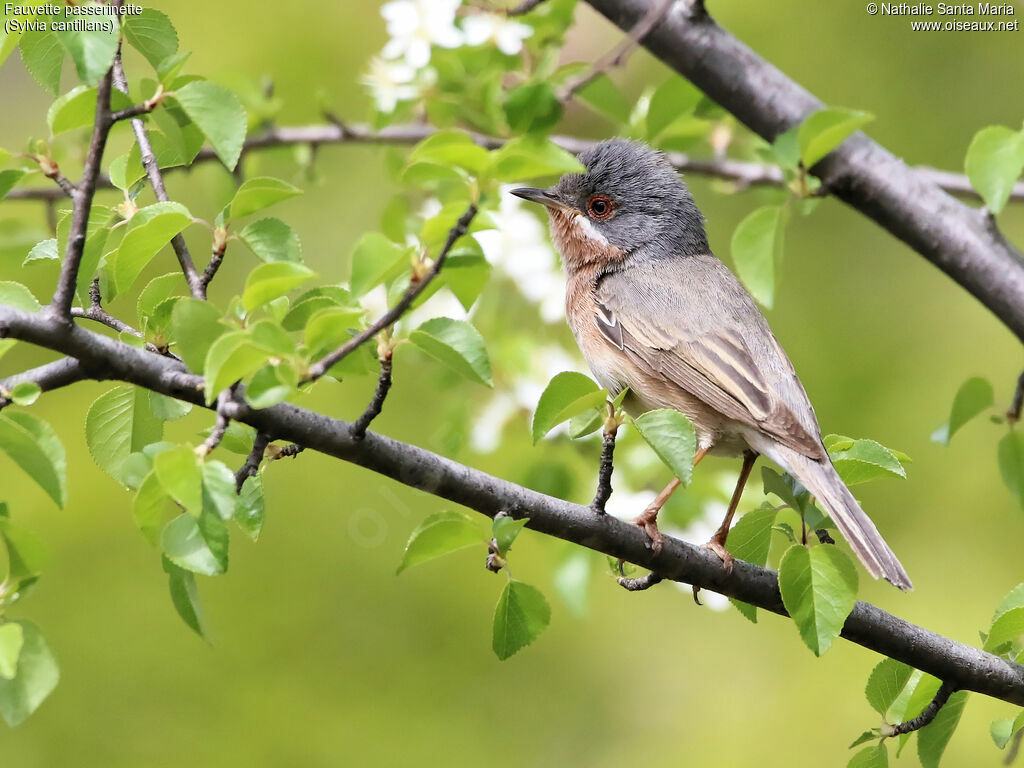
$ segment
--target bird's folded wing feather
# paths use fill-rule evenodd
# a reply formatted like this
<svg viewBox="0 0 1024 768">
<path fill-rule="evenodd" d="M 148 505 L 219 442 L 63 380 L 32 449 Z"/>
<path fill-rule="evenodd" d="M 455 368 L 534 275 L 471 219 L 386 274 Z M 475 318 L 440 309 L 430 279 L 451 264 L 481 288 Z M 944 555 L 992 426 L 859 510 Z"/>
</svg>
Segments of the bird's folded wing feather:
<svg viewBox="0 0 1024 768">
<path fill-rule="evenodd" d="M 729 418 L 758 428 L 812 459 L 825 457 L 813 410 L 791 364 L 750 297 L 727 268 L 712 255 L 639 264 L 627 274 L 612 273 L 602 278 L 594 294 L 598 310 L 593 319 L 607 342 L 620 348 L 644 370 L 668 380 Z M 705 289 L 710 283 L 719 287 L 713 294 Z M 730 290 L 722 293 L 723 279 Z"/>
</svg>

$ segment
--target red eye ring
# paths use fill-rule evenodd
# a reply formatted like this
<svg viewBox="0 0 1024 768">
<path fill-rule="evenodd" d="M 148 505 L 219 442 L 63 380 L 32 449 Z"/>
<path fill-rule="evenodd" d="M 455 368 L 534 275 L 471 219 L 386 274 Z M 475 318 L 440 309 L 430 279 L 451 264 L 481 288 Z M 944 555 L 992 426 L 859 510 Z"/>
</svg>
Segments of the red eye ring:
<svg viewBox="0 0 1024 768">
<path fill-rule="evenodd" d="M 608 196 L 602 195 L 594 195 L 589 200 L 587 206 L 589 215 L 596 219 L 602 220 L 610 218 L 614 213 L 614 203 Z"/>
</svg>

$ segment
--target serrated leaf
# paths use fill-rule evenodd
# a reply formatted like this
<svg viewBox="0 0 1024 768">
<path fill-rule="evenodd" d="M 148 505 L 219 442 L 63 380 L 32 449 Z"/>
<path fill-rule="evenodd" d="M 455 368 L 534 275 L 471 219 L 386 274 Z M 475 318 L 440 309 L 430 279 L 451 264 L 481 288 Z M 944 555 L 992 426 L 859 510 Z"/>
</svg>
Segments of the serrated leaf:
<svg viewBox="0 0 1024 768">
<path fill-rule="evenodd" d="M 53 32 L 32 30 L 24 33 L 18 43 L 24 65 L 44 90 L 54 96 L 59 93 L 61 71 L 65 50 Z"/>
<path fill-rule="evenodd" d="M 817 111 L 804 120 L 798 129 L 798 139 L 803 167 L 811 168 L 849 136 L 864 125 L 874 120 L 874 116 L 869 113 L 858 110 L 834 107 L 829 107 Z"/>
<path fill-rule="evenodd" d="M 141 13 L 125 16 L 123 23 L 123 30 L 126 40 L 147 59 L 156 71 L 162 62 L 177 52 L 178 46 L 178 38 L 175 28 L 166 14 L 153 8 L 143 8 Z"/>
<path fill-rule="evenodd" d="M 409 340 L 425 352 L 467 378 L 490 387 L 492 383 L 490 362 L 483 339 L 475 328 L 469 322 L 441 317 L 426 321 L 410 334 Z"/>
<path fill-rule="evenodd" d="M 879 744 L 874 746 L 866 748 L 856 753 L 847 764 L 847 768 L 888 768 L 888 755 L 887 750 L 884 744 Z"/>
<path fill-rule="evenodd" d="M 405 247 L 393 242 L 380 233 L 371 232 L 362 236 L 354 248 L 351 260 L 351 276 L 350 283 L 352 294 L 357 297 L 361 296 L 377 285 L 397 275 L 404 267 L 408 266 L 408 253 Z"/>
<path fill-rule="evenodd" d="M 0 305 L 6 305 L 25 312 L 34 313 L 40 311 L 41 305 L 29 289 L 22 284 L 10 281 L 0 281 Z"/>
<path fill-rule="evenodd" d="M 160 534 L 164 524 L 165 512 L 171 499 L 163 487 L 155 471 L 151 471 L 143 480 L 139 486 L 133 504 L 132 512 L 134 521 L 148 541 L 155 546 L 159 546 Z"/>
<path fill-rule="evenodd" d="M 905 688 L 914 669 L 906 664 L 890 658 L 885 658 L 875 666 L 870 675 L 864 691 L 868 702 L 876 712 L 884 716 Z"/>
<path fill-rule="evenodd" d="M 63 507 L 66 496 L 66 457 L 64 448 L 57 434 L 49 424 L 27 412 L 0 412 L 0 448 L 40 486 L 59 507 Z"/>
<path fill-rule="evenodd" d="M 97 88 L 79 85 L 61 96 L 50 105 L 47 114 L 47 122 L 52 136 L 71 130 L 92 125 L 95 119 L 95 112 L 97 97 Z M 115 111 L 133 106 L 130 99 L 117 89 L 111 91 L 110 102 L 111 111 Z"/>
<path fill-rule="evenodd" d="M 246 111 L 235 95 L 224 87 L 208 81 L 192 81 L 175 91 L 175 98 L 187 115 L 199 128 L 209 141 L 218 157 L 229 170 L 233 170 L 237 164 L 245 138 L 247 125 Z"/>
<path fill-rule="evenodd" d="M 176 342 L 175 351 L 193 372 L 202 372 L 211 346 L 222 335 L 226 332 L 226 328 L 220 321 L 220 312 L 208 302 L 192 298 L 183 298 L 174 305 L 171 316 L 171 325 L 174 341 Z"/>
<path fill-rule="evenodd" d="M 745 286 L 759 303 L 768 308 L 772 308 L 782 257 L 785 225 L 787 217 L 785 208 L 781 206 L 765 206 L 755 210 L 744 218 L 733 233 L 730 249 L 737 274 Z"/>
<path fill-rule="evenodd" d="M 644 439 L 653 449 L 665 465 L 669 467 L 685 487 L 690 483 L 696 451 L 696 437 L 693 424 L 685 415 L 673 409 L 660 409 L 647 412 L 632 421 Z"/>
<path fill-rule="evenodd" d="M 247 216 L 271 206 L 278 202 L 303 194 L 303 190 L 282 180 L 271 177 L 256 177 L 246 181 L 239 187 L 231 201 L 220 214 L 224 221 L 229 221 Z"/>
<path fill-rule="evenodd" d="M 508 516 L 504 516 L 495 518 L 492 524 L 492 536 L 495 540 L 500 555 L 505 556 L 510 549 L 515 540 L 530 520 L 526 518 L 515 519 Z"/>
<path fill-rule="evenodd" d="M 144 447 L 162 439 L 163 426 L 150 407 L 149 393 L 141 388 L 129 385 L 121 385 L 102 395 L 93 402 L 86 415 L 86 442 L 93 459 L 100 468 L 121 482 L 125 482 L 121 471 L 122 465 L 130 454 L 142 451 Z"/>
<path fill-rule="evenodd" d="M 468 312 L 488 282 L 492 269 L 490 264 L 481 254 L 461 253 L 451 253 L 446 260 L 440 278 L 449 288 Z"/>
<path fill-rule="evenodd" d="M 994 405 L 994 393 L 991 385 L 985 378 L 975 377 L 965 381 L 958 390 L 954 398 L 950 418 L 947 423 L 935 431 L 931 437 L 933 441 L 943 444 L 948 445 L 953 435 L 968 422 Z"/>
<path fill-rule="evenodd" d="M 7 395 L 14 405 L 23 406 L 31 406 L 37 401 L 42 392 L 40 385 L 35 382 L 29 381 L 24 381 L 14 386 Z"/>
<path fill-rule="evenodd" d="M 190 445 L 179 445 L 159 453 L 154 459 L 154 471 L 162 486 L 169 496 L 193 516 L 198 516 L 203 508 L 202 481 L 202 472 L 199 459 Z"/>
<path fill-rule="evenodd" d="M 410 567 L 439 557 L 445 554 L 471 546 L 483 547 L 484 539 L 474 521 L 465 514 L 454 511 L 444 511 L 429 516 L 413 531 L 406 545 L 397 573 L 401 572 Z"/>
<path fill-rule="evenodd" d="M 489 154 L 484 148 L 476 144 L 466 132 L 454 130 L 445 130 L 432 134 L 415 146 L 408 158 L 408 163 L 427 162 L 445 166 L 455 166 L 476 175 L 482 172 L 489 162 Z"/>
<path fill-rule="evenodd" d="M 312 271 L 303 265 L 291 262 L 272 262 L 259 265 L 248 276 L 242 298 L 243 306 L 248 313 L 284 294 L 316 275 Z"/>
<path fill-rule="evenodd" d="M 922 768 L 938 768 L 942 755 L 958 724 L 967 699 L 968 691 L 959 691 L 952 694 L 946 704 L 941 708 L 933 721 L 918 732 L 917 743 L 917 749 Z"/>
<path fill-rule="evenodd" d="M 1018 642 L 1024 637 L 1024 607 L 1017 607 L 1002 613 L 993 623 L 982 650 L 994 652 L 1007 643 Z"/>
<path fill-rule="evenodd" d="M 164 570 L 168 574 L 171 599 L 177 613 L 188 626 L 205 639 L 207 636 L 195 578 L 193 573 L 176 565 L 165 556 L 162 558 Z"/>
<path fill-rule="evenodd" d="M 503 106 L 506 118 L 513 131 L 517 133 L 544 132 L 554 126 L 562 116 L 564 109 L 549 83 L 540 82 L 524 84 L 511 90 Z"/>
<path fill-rule="evenodd" d="M 230 471 L 226 465 L 219 461 L 206 460 L 202 465 L 202 478 L 203 510 L 212 512 L 225 521 L 232 519 L 235 512 L 236 503 L 235 480 L 234 473 Z"/>
<path fill-rule="evenodd" d="M 125 234 L 118 249 L 107 257 L 117 291 L 124 292 L 129 289 L 152 258 L 178 234 L 192 222 L 191 214 L 182 204 L 174 202 L 159 202 L 136 211 L 125 228 Z"/>
<path fill-rule="evenodd" d="M 505 660 L 530 643 L 546 628 L 550 620 L 550 609 L 546 600 L 541 592 L 532 586 L 516 580 L 510 580 L 503 590 L 498 602 L 494 618 L 492 646 L 495 653 L 500 660 Z"/>
<path fill-rule="evenodd" d="M 54 30 L 57 39 L 70 55 L 80 79 L 87 85 L 96 86 L 112 65 L 119 41 L 119 25 L 117 16 L 109 15 L 89 17 L 93 20 L 105 25 L 109 25 L 110 29 L 100 29 L 77 31 Z"/>
<path fill-rule="evenodd" d="M 22 265 L 24 266 L 45 261 L 57 261 L 59 258 L 57 251 L 57 241 L 54 237 L 37 243 L 30 251 Z"/>
<path fill-rule="evenodd" d="M 18 660 L 24 642 L 24 634 L 22 626 L 16 622 L 0 623 L 0 678 L 11 680 L 16 676 Z"/>
<path fill-rule="evenodd" d="M 265 516 L 265 502 L 261 476 L 257 474 L 246 479 L 237 498 L 234 515 L 234 519 L 240 528 L 251 540 L 256 541 L 261 532 Z"/>
<path fill-rule="evenodd" d="M 599 408 L 605 401 L 607 393 L 588 377 L 577 372 L 561 372 L 551 379 L 541 396 L 532 423 L 532 437 L 535 444 L 556 426 L 593 408 Z"/>
<path fill-rule="evenodd" d="M 1024 607 L 1024 583 L 1021 583 L 1012 589 L 1000 602 L 993 616 L 993 622 L 997 619 L 1004 613 L 1015 608 Z"/>
<path fill-rule="evenodd" d="M 204 376 L 206 380 L 205 393 L 207 405 L 215 400 L 220 392 L 235 382 L 256 371 L 266 363 L 270 356 L 266 350 L 254 344 L 249 334 L 243 331 L 224 333 L 209 348 L 204 366 Z"/>
<path fill-rule="evenodd" d="M 191 403 L 150 391 L 149 394 L 150 406 L 153 413 L 160 421 L 175 421 L 182 418 L 190 413 L 193 407 Z"/>
<path fill-rule="evenodd" d="M 573 155 L 560 148 L 549 140 L 532 137 L 520 137 L 507 142 L 503 147 L 492 152 L 491 164 L 486 173 L 500 181 L 522 181 L 540 177 L 561 175 L 567 173 L 583 173 L 587 170 Z"/>
<path fill-rule="evenodd" d="M 968 148 L 965 160 L 965 170 L 973 188 L 979 193 L 992 213 L 998 214 L 1006 204 L 1015 183 L 1024 171 L 1024 132 L 1013 131 L 1005 126 L 989 126 L 977 131 Z"/>
<path fill-rule="evenodd" d="M 892 476 L 906 479 L 906 473 L 900 461 L 892 451 L 876 441 L 868 439 L 853 439 L 838 435 L 828 435 L 825 440 L 825 445 L 836 469 L 847 486 L 852 486 L 881 477 Z"/>
<path fill-rule="evenodd" d="M 264 218 L 248 224 L 239 234 L 240 239 L 248 246 L 259 259 L 265 262 L 281 261 L 302 262 L 302 252 L 300 238 L 287 224 L 275 218 Z"/>
<path fill-rule="evenodd" d="M 744 514 L 730 531 L 727 542 L 727 549 L 735 558 L 761 566 L 765 565 L 770 547 L 772 527 L 777 513 L 773 508 L 760 508 Z M 756 623 L 756 607 L 730 597 L 730 602 L 749 620 Z"/>
<path fill-rule="evenodd" d="M 1010 431 L 1000 440 L 998 446 L 998 461 L 1001 475 L 1004 483 L 1018 501 L 1021 507 L 1024 508 L 1024 432 L 1016 431 Z"/>
<path fill-rule="evenodd" d="M 19 655 L 16 675 L 11 680 L 0 675 L 0 715 L 10 727 L 19 725 L 36 710 L 56 686 L 59 678 L 59 669 L 55 658 L 38 627 L 31 622 L 20 620 L 16 622 L 22 629 L 23 641 Z"/>
<path fill-rule="evenodd" d="M 224 569 L 219 559 L 211 550 L 200 529 L 196 518 L 187 513 L 174 517 L 164 528 L 160 540 L 161 551 L 174 565 L 191 572 L 209 576 L 221 575 Z"/>
<path fill-rule="evenodd" d="M 178 271 L 156 277 L 149 281 L 140 293 L 136 305 L 140 319 L 145 319 L 151 317 L 156 313 L 157 307 L 173 295 L 180 295 L 185 287 L 182 272 Z"/>
<path fill-rule="evenodd" d="M 795 544 L 784 554 L 779 570 L 779 585 L 785 607 L 796 624 L 805 643 L 818 656 L 822 655 L 839 635 L 845 621 L 855 604 L 858 582 L 856 570 L 847 556 L 836 547 L 818 546 L 810 549 Z"/>
<path fill-rule="evenodd" d="M 19 169 L 7 169 L 0 172 L 0 199 L 3 199 L 16 185 L 26 175 L 26 171 Z"/>
</svg>

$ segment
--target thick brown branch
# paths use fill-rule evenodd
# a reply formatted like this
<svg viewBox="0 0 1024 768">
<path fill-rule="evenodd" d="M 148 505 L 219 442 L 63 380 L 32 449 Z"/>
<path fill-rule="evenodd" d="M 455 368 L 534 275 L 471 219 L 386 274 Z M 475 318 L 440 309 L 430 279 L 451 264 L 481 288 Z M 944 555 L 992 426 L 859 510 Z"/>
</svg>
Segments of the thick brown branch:
<svg viewBox="0 0 1024 768">
<path fill-rule="evenodd" d="M 154 154 L 148 133 L 142 120 L 136 117 L 131 120 L 132 128 L 139 146 L 142 164 L 158 201 L 166 203 L 169 199 L 163 180 L 162 174 Z M 194 297 L 202 299 L 205 297 L 195 265 L 183 236 L 179 233 L 172 238 L 171 242 L 190 291 Z M 123 93 L 128 94 L 128 88 L 121 60 L 120 47 L 114 59 L 113 72 L 115 86 Z"/>
<path fill-rule="evenodd" d="M 951 695 L 958 690 L 957 686 L 948 682 L 943 682 L 933 699 L 917 717 L 896 725 L 883 726 L 881 732 L 883 736 L 889 737 L 912 732 L 920 729 L 931 723 L 948 701 Z"/>
<path fill-rule="evenodd" d="M 470 205 L 449 232 L 445 243 L 432 266 L 419 278 L 414 277 L 400 299 L 373 324 L 311 366 L 307 376 L 307 381 L 315 381 L 324 375 L 330 368 L 364 343 L 382 331 L 388 329 L 398 321 L 441 270 L 448 254 L 457 240 L 467 233 L 469 227 L 478 210 L 475 204 Z"/>
<path fill-rule="evenodd" d="M 90 378 L 102 378 L 96 375 L 87 374 L 79 361 L 72 358 L 63 358 L 58 360 L 8 377 L 0 380 L 0 392 L 9 391 L 19 384 L 27 382 L 37 383 L 43 392 L 51 391 Z M 0 409 L 9 405 L 11 401 L 0 395 Z"/>
<path fill-rule="evenodd" d="M 367 468 L 403 483 L 490 516 L 511 508 L 529 518 L 529 528 L 638 565 L 668 579 L 711 590 L 785 616 L 776 572 L 738 560 L 730 573 L 723 569 L 719 557 L 707 549 L 668 537 L 658 554 L 648 548 L 648 537 L 639 527 L 607 515 L 596 515 L 589 509 L 506 481 L 426 450 L 368 431 L 362 440 L 353 439 L 350 424 L 285 403 L 261 410 L 253 410 L 237 397 L 224 409 L 228 417 L 254 427 L 258 431 Z M 858 602 L 844 624 L 842 637 L 872 650 L 915 667 L 958 687 L 1024 706 L 1024 667 L 937 634 L 863 602 Z M 41 313 L 31 314 L 0 305 L 0 338 L 15 338 L 79 358 L 95 377 L 117 378 L 203 407 L 203 379 L 188 372 L 181 362 L 152 354 Z M 263 451 L 255 448 L 247 466 L 257 467 Z"/>
<path fill-rule="evenodd" d="M 1024 341 L 1024 259 L 994 227 L 988 214 L 968 207 L 946 194 L 932 179 L 913 170 L 861 132 L 850 137 L 811 169 L 832 194 L 860 211 L 920 253 L 976 297 Z M 701 3 L 680 0 L 642 42 L 652 53 L 687 78 L 761 137 L 770 142 L 822 107 L 823 103 L 718 25 L 706 14 Z M 592 6 L 623 30 L 631 30 L 650 8 L 649 0 L 586 0 Z"/>
</svg>

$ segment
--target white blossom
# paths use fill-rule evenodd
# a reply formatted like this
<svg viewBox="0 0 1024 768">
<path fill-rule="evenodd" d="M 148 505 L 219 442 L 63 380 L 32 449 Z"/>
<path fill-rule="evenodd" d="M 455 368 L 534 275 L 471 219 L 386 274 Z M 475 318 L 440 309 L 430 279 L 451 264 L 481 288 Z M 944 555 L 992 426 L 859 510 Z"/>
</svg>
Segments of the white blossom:
<svg viewBox="0 0 1024 768">
<path fill-rule="evenodd" d="M 419 88 L 414 84 L 415 72 L 410 66 L 400 62 L 390 62 L 375 56 L 370 62 L 370 69 L 361 81 L 368 87 L 377 109 L 383 113 L 392 113 L 399 102 L 414 99 L 419 95 Z"/>
<path fill-rule="evenodd" d="M 517 55 L 522 49 L 524 40 L 533 34 L 533 28 L 502 15 L 491 13 L 480 13 L 468 17 L 463 21 L 466 43 L 472 46 L 493 42 L 500 51 L 507 55 Z"/>
<path fill-rule="evenodd" d="M 456 12 L 462 0 L 393 0 L 381 7 L 381 14 L 385 20 L 387 32 L 390 38 L 383 50 L 383 56 L 388 59 L 404 58 L 405 64 L 417 70 L 426 66 L 430 61 L 432 44 L 449 49 L 462 45 L 463 35 L 455 25 Z"/>
</svg>

